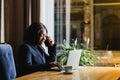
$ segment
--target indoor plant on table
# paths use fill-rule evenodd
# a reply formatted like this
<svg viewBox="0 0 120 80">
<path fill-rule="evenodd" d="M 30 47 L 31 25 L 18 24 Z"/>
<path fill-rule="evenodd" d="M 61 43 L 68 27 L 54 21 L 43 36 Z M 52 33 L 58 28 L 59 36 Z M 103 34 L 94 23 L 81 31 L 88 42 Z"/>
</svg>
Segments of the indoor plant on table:
<svg viewBox="0 0 120 80">
<path fill-rule="evenodd" d="M 57 60 L 60 64 L 65 65 L 66 65 L 69 53 L 69 51 L 76 50 L 78 49 L 75 44 L 71 46 L 72 45 L 67 44 L 65 40 L 62 46 L 63 50 L 59 51 L 57 54 Z M 82 48 L 82 50 L 79 63 L 80 66 L 87 66 L 94 65 L 94 55 L 93 55 L 91 50 L 90 49 Z"/>
</svg>

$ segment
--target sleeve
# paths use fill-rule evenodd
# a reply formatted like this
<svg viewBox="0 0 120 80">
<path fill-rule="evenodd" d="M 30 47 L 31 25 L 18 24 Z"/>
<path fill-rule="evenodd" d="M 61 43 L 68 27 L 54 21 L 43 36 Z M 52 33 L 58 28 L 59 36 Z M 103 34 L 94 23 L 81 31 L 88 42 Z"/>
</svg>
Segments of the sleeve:
<svg viewBox="0 0 120 80">
<path fill-rule="evenodd" d="M 25 45 L 21 47 L 19 53 L 20 51 L 19 56 L 19 61 L 21 68 L 20 66 L 21 70 L 25 73 L 24 74 L 33 72 L 37 71 L 41 70 L 39 71 L 49 70 L 50 68 L 50 64 L 46 63 L 47 64 L 33 64 L 33 55 L 30 51 L 28 47 L 29 46 L 25 46 Z"/>
<path fill-rule="evenodd" d="M 57 60 L 56 55 L 56 44 L 52 46 L 48 46 L 49 59 L 51 59 L 48 61 L 52 62 Z"/>
</svg>

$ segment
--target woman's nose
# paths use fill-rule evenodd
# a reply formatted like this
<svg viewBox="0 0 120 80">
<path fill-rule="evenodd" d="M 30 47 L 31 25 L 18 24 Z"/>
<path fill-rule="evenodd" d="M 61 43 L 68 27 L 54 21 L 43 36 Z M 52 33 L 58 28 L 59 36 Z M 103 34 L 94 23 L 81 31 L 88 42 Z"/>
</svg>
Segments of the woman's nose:
<svg viewBox="0 0 120 80">
<path fill-rule="evenodd" d="M 43 39 L 46 40 L 46 36 L 44 36 Z"/>
</svg>

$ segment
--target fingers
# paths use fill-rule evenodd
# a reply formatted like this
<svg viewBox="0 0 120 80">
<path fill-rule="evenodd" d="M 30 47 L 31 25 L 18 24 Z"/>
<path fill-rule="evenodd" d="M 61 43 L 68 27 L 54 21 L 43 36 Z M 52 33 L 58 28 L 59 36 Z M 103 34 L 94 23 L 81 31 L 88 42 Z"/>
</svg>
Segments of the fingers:
<svg viewBox="0 0 120 80">
<path fill-rule="evenodd" d="M 64 70 L 62 66 L 57 62 L 51 62 L 50 65 L 51 63 L 51 67 L 58 67 L 59 71 L 60 71 Z"/>
<path fill-rule="evenodd" d="M 48 44 L 49 42 L 50 46 L 53 46 L 55 44 L 53 40 L 52 40 L 50 36 L 47 36 L 46 39 L 48 39 Z"/>
<path fill-rule="evenodd" d="M 57 62 L 50 62 L 50 64 L 54 67 L 55 66 L 60 67 L 61 65 Z"/>
</svg>

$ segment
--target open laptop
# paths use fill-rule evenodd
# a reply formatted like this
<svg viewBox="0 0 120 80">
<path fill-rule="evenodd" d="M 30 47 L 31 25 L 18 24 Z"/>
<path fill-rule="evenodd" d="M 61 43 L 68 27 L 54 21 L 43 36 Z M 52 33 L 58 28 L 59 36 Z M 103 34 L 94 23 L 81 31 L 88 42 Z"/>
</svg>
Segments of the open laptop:
<svg viewBox="0 0 120 80">
<path fill-rule="evenodd" d="M 69 52 L 67 63 L 66 65 L 68 66 L 72 66 L 72 69 L 76 69 L 79 65 L 80 58 L 82 50 L 81 49 L 79 50 L 73 50 Z M 64 67 L 63 66 L 59 66 L 59 69 L 54 67 L 55 68 L 50 69 L 53 71 L 60 71 L 64 70 Z"/>
<path fill-rule="evenodd" d="M 82 50 L 81 49 L 79 50 L 74 50 L 69 52 L 67 63 L 66 65 L 71 66 L 72 66 L 73 69 L 76 69 L 79 65 L 80 58 Z"/>
</svg>

